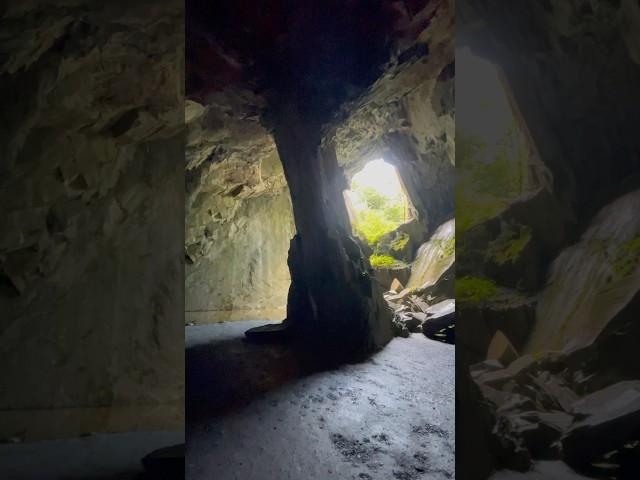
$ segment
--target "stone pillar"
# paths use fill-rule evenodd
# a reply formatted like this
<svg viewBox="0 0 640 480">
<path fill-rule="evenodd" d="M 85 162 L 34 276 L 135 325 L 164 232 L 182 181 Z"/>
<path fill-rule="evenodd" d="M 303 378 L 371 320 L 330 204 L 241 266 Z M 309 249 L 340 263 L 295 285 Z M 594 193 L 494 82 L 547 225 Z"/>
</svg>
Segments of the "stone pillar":
<svg viewBox="0 0 640 480">
<path fill-rule="evenodd" d="M 286 325 L 298 336 L 345 354 L 368 351 L 382 346 L 392 338 L 391 314 L 383 298 L 381 286 L 375 281 L 371 267 L 358 242 L 352 238 L 348 215 L 342 194 L 348 184 L 337 162 L 333 144 L 321 145 L 322 134 L 320 126 L 303 120 L 293 111 L 281 117 L 274 127 L 274 137 L 290 190 L 297 233 L 291 242 L 288 261 L 292 281 L 289 293 Z"/>
</svg>

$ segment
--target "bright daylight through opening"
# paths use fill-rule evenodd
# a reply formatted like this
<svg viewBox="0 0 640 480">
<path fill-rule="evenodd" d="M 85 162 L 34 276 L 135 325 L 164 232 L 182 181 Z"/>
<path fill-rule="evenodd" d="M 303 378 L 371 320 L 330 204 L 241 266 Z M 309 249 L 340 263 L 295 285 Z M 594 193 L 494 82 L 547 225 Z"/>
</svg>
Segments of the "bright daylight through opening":
<svg viewBox="0 0 640 480">
<path fill-rule="evenodd" d="M 456 86 L 456 98 L 463 107 L 456 113 L 456 196 L 457 222 L 459 231 L 464 231 L 500 213 L 521 195 L 536 188 L 530 173 L 534 159 L 530 140 L 518 120 L 508 94 L 508 89 L 495 65 L 475 55 L 467 47 L 456 52 L 456 68 L 460 73 Z"/>
<path fill-rule="evenodd" d="M 371 258 L 373 266 L 388 266 L 395 263 L 395 259 L 388 255 L 379 255 L 378 248 L 385 235 L 395 230 L 402 224 L 411 219 L 409 204 L 395 167 L 387 163 L 382 158 L 367 163 L 363 169 L 354 175 L 351 184 L 351 190 L 345 191 L 345 200 L 354 232 L 373 248 L 374 254 Z"/>
</svg>

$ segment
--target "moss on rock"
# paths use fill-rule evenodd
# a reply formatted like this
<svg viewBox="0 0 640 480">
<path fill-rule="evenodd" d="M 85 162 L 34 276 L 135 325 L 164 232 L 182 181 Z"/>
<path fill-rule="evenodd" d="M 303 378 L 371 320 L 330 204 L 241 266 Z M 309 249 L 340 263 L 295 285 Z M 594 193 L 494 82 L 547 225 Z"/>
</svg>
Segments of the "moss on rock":
<svg viewBox="0 0 640 480">
<path fill-rule="evenodd" d="M 508 262 L 515 263 L 524 249 L 529 243 L 532 237 L 532 231 L 529 226 L 521 225 L 505 225 L 498 236 L 489 246 L 487 253 L 488 258 L 499 265 L 502 265 Z"/>
<path fill-rule="evenodd" d="M 398 262 L 398 260 L 391 256 L 387 255 L 379 255 L 373 254 L 375 255 L 371 255 L 370 260 L 372 267 L 377 268 L 387 268 L 396 265 Z"/>
<path fill-rule="evenodd" d="M 484 278 L 471 276 L 464 276 L 455 280 L 455 292 L 456 300 L 462 302 L 478 302 L 493 299 L 498 293 L 498 287 L 492 280 Z"/>
</svg>

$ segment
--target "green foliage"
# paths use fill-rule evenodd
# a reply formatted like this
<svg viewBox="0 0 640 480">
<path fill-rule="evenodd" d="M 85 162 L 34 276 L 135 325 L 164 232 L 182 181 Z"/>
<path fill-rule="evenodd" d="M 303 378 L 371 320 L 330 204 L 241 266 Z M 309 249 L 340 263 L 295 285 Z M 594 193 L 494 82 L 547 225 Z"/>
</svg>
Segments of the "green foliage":
<svg viewBox="0 0 640 480">
<path fill-rule="evenodd" d="M 388 202 L 388 198 L 379 192 L 374 188 L 370 186 L 362 186 L 355 181 L 352 187 L 353 191 L 358 193 L 365 203 L 368 209 L 381 210 L 385 208 Z"/>
<path fill-rule="evenodd" d="M 370 262 L 373 268 L 383 268 L 390 267 L 399 262 L 394 258 L 390 256 L 386 255 L 375 255 L 375 254 L 370 257 Z"/>
<path fill-rule="evenodd" d="M 382 194 L 370 186 L 363 186 L 354 181 L 351 189 L 361 198 L 366 208 L 357 212 L 357 221 L 354 227 L 357 234 L 365 239 L 371 246 L 375 246 L 384 235 L 394 230 L 405 221 L 405 200 L 402 195 L 395 197 L 388 197 Z"/>
<path fill-rule="evenodd" d="M 431 241 L 437 244 L 437 245 L 443 253 L 443 257 L 448 257 L 452 256 L 455 252 L 455 238 L 451 238 L 449 239 L 432 239 Z"/>
<path fill-rule="evenodd" d="M 478 277 L 464 276 L 465 277 L 455 279 L 455 295 L 457 301 L 465 302 L 477 302 L 490 299 L 496 296 L 498 289 L 496 284 L 492 281 L 488 279 Z"/>
<path fill-rule="evenodd" d="M 400 252 L 404 250 L 410 239 L 410 237 L 406 232 L 402 232 L 398 234 L 398 235 L 390 245 L 390 246 L 393 251 Z"/>
<path fill-rule="evenodd" d="M 385 218 L 381 212 L 376 210 L 365 210 L 358 213 L 358 221 L 354 227 L 357 233 L 367 241 L 371 246 L 375 246 L 382 236 L 398 227 L 398 224 L 392 222 Z"/>
<path fill-rule="evenodd" d="M 462 130 L 456 132 L 457 167 L 456 202 L 456 211 L 457 227 L 462 233 L 471 227 L 497 215 L 519 196 L 529 188 L 528 166 L 529 160 L 528 147 L 523 135 L 517 128 L 514 123 L 504 131 L 496 145 L 489 145 L 481 138 Z"/>
</svg>

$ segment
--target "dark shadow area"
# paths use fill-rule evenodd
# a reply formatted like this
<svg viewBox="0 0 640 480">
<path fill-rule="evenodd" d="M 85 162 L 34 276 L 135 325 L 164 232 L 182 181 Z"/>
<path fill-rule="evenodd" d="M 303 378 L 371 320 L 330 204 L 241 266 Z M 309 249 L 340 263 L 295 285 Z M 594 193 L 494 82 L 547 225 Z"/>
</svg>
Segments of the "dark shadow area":
<svg viewBox="0 0 640 480">
<path fill-rule="evenodd" d="M 188 424 L 198 423 L 215 416 L 225 414 L 247 405 L 258 396 L 308 372 L 301 357 L 300 352 L 286 343 L 266 343 L 260 344 L 248 342 L 243 337 L 187 348 L 185 355 L 186 388 L 189 393 L 186 403 L 187 417 Z"/>
<path fill-rule="evenodd" d="M 230 414 L 241 409 L 265 394 L 295 380 L 312 374 L 337 368 L 345 363 L 355 364 L 367 360 L 365 356 L 357 357 L 349 356 L 342 352 L 329 352 L 320 345 L 314 345 L 291 338 L 276 340 L 250 340 L 240 333 L 234 338 L 224 338 L 218 341 L 214 340 L 208 343 L 187 347 L 185 355 L 186 388 L 189 393 L 186 401 L 187 425 L 201 424 L 212 418 Z"/>
</svg>

